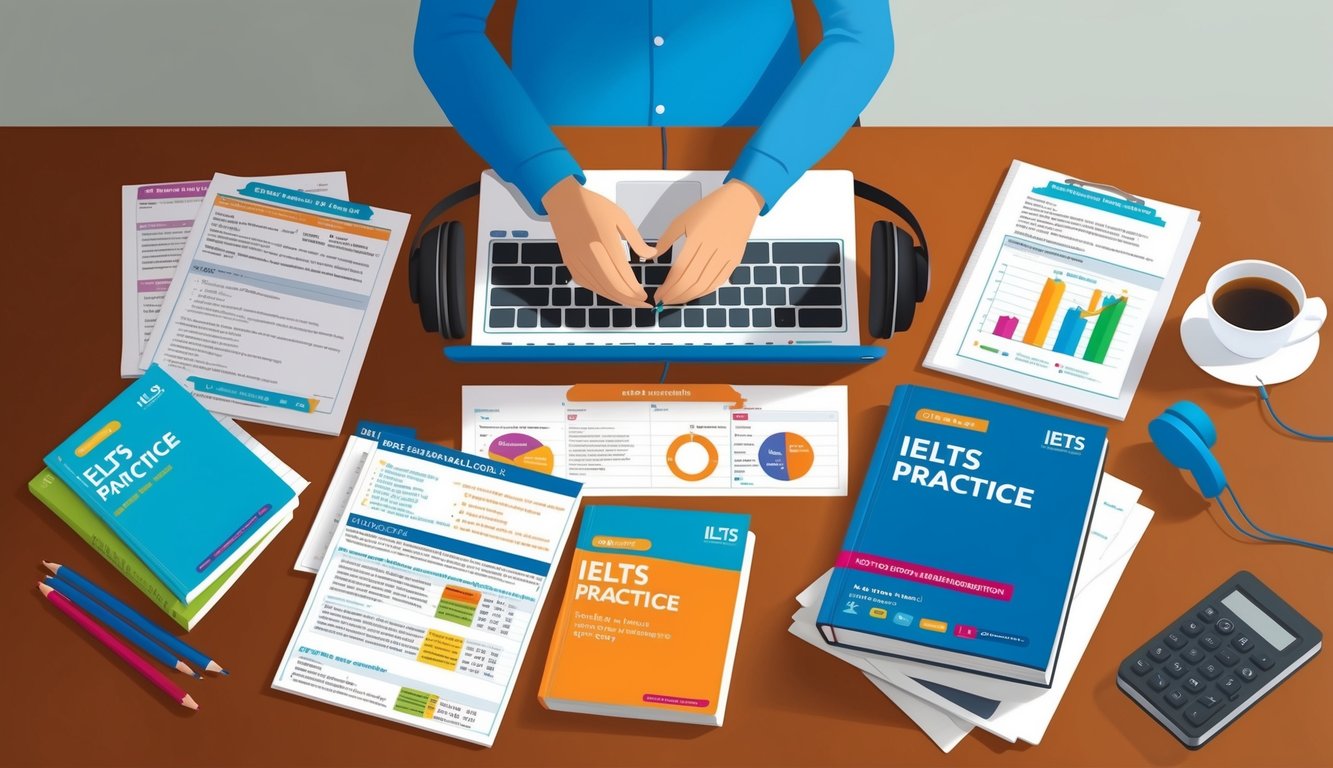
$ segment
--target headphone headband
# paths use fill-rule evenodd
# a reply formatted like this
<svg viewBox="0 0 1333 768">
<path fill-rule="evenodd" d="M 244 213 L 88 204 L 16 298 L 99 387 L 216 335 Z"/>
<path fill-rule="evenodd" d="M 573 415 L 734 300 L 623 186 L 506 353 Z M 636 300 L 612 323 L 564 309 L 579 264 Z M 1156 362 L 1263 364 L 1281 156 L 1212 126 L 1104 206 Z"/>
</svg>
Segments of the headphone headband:
<svg viewBox="0 0 1333 768">
<path fill-rule="evenodd" d="M 927 241 L 922 228 L 916 217 L 906 205 L 890 194 L 866 182 L 854 179 L 853 190 L 856 197 L 863 199 L 889 211 L 903 220 L 911 229 L 916 237 L 923 257 L 929 260 Z"/>
<path fill-rule="evenodd" d="M 420 245 L 420 241 L 429 224 L 448 210 L 462 203 L 471 198 L 479 195 L 481 183 L 477 181 L 456 190 L 448 194 L 434 205 L 420 221 L 412 240 L 410 252 L 416 250 Z"/>
</svg>

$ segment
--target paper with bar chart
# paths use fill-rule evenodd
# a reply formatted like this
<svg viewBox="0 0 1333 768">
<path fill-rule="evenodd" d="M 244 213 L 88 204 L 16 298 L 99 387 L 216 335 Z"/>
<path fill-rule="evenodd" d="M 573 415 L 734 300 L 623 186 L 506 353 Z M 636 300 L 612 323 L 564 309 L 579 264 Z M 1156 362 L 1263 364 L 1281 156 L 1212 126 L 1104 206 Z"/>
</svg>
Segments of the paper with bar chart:
<svg viewBox="0 0 1333 768">
<path fill-rule="evenodd" d="M 847 490 L 847 399 L 845 386 L 821 387 L 663 384 L 657 385 L 588 384 L 571 386 L 492 386 L 463 388 L 462 451 L 583 483 L 586 496 L 845 495 Z"/>
<path fill-rule="evenodd" d="M 925 366 L 1122 419 L 1128 409 L 1198 227 L 1198 212 L 1086 183 L 1059 173 L 1014 161 L 926 358 Z"/>
</svg>

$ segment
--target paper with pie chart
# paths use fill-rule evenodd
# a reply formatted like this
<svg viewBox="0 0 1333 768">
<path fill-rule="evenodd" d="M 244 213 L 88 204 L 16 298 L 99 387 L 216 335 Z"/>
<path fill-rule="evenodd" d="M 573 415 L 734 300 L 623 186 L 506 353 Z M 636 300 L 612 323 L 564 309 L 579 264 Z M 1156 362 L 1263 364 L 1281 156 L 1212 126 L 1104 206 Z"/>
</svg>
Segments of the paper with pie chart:
<svg viewBox="0 0 1333 768">
<path fill-rule="evenodd" d="M 580 481 L 586 496 L 835 496 L 847 493 L 847 402 L 846 387 L 662 385 L 499 386 L 463 387 L 463 450 L 509 464 Z"/>
</svg>

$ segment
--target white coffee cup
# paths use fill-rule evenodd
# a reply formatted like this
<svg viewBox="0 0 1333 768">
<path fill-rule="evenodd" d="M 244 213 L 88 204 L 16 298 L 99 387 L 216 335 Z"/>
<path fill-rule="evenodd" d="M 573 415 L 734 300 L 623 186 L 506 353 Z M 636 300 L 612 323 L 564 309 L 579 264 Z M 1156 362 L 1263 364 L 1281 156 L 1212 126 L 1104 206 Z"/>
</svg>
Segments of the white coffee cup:
<svg viewBox="0 0 1333 768">
<path fill-rule="evenodd" d="M 1240 260 L 1226 265 L 1215 272 L 1208 280 L 1205 293 L 1210 327 L 1220 342 L 1233 353 L 1243 357 L 1257 359 L 1268 357 L 1284 347 L 1304 340 L 1319 330 L 1328 315 L 1324 300 L 1316 297 L 1307 297 L 1303 285 L 1290 271 L 1276 264 L 1260 260 Z M 1286 289 L 1297 301 L 1297 310 L 1293 319 L 1282 326 L 1266 330 L 1253 330 L 1237 326 L 1219 315 L 1214 302 L 1216 292 L 1229 283 L 1242 278 L 1258 278 L 1274 282 Z"/>
</svg>

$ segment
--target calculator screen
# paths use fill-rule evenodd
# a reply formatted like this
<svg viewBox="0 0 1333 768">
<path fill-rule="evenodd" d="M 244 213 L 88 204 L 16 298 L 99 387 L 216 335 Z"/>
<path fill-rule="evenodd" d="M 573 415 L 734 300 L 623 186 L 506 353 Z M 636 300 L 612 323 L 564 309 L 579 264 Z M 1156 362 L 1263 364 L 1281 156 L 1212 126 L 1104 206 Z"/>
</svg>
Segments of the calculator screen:
<svg viewBox="0 0 1333 768">
<path fill-rule="evenodd" d="M 1277 650 L 1281 651 L 1291 644 L 1296 638 L 1282 627 L 1271 617 L 1247 598 L 1239 591 L 1234 591 L 1220 602 L 1230 610 Z"/>
</svg>

